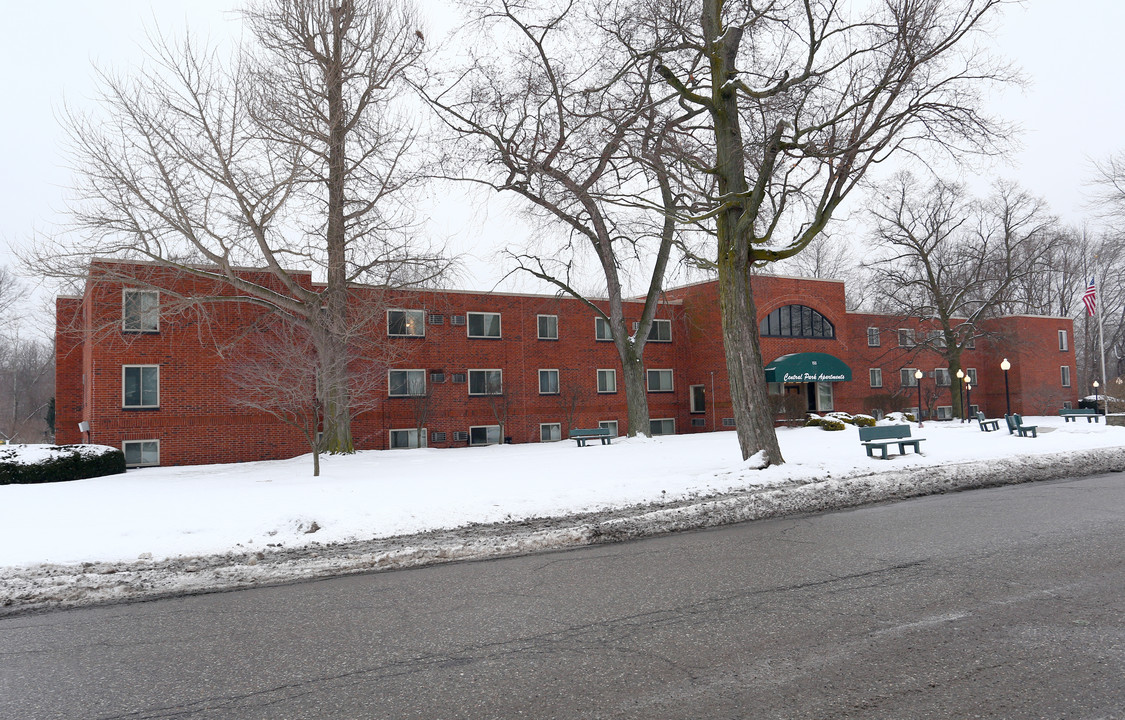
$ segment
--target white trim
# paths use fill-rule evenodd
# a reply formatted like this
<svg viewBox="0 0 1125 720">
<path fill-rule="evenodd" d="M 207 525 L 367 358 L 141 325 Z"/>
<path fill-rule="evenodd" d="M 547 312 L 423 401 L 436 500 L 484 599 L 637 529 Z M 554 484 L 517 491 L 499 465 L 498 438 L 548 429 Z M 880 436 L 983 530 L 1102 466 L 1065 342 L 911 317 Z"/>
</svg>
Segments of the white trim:
<svg viewBox="0 0 1125 720">
<path fill-rule="evenodd" d="M 703 384 L 697 384 L 695 385 L 689 385 L 689 412 L 695 414 L 706 413 L 706 386 Z M 695 397 L 695 388 L 702 388 L 704 395 L 704 401 L 703 403 L 704 407 L 700 409 L 696 408 Z"/>
<path fill-rule="evenodd" d="M 539 423 L 540 431 L 540 442 L 556 442 L 562 440 L 561 429 L 561 423 Z M 557 429 L 556 435 L 558 436 L 553 439 L 545 439 L 543 431 L 544 427 L 552 427 Z"/>
<path fill-rule="evenodd" d="M 882 370 L 881 368 L 869 368 L 869 382 L 871 388 L 883 388 Z"/>
<path fill-rule="evenodd" d="M 503 370 L 499 368 L 485 368 L 483 369 L 471 369 L 467 370 L 466 376 L 467 391 L 470 396 L 478 396 L 483 397 L 503 395 Z M 472 378 L 473 373 L 483 373 L 499 373 L 500 381 L 500 387 L 498 392 L 472 392 L 473 383 Z"/>
<path fill-rule="evenodd" d="M 121 321 L 121 327 L 123 332 L 134 333 L 160 333 L 160 292 L 156 290 L 143 289 L 139 288 L 122 288 L 121 310 L 122 314 Z M 156 304 L 154 309 L 155 317 L 155 327 L 150 329 L 142 327 L 131 328 L 126 325 L 128 315 L 126 311 L 126 295 L 156 295 Z"/>
<path fill-rule="evenodd" d="M 407 449 L 424 448 L 428 447 L 428 429 L 423 427 L 419 438 L 418 430 L 415 426 L 414 428 L 393 428 L 388 430 L 388 441 L 387 445 L 388 449 Z M 413 434 L 412 441 L 416 444 L 409 444 L 405 446 L 395 446 L 392 440 L 394 433 L 404 433 L 402 432 Z"/>
<path fill-rule="evenodd" d="M 1061 387 L 1071 387 L 1072 385 L 1071 374 L 1069 365 L 1060 366 L 1060 373 Z"/>
<path fill-rule="evenodd" d="M 613 394 L 617 392 L 616 381 L 616 369 L 605 369 L 597 368 L 596 383 L 597 394 Z M 612 389 L 603 390 L 601 387 L 601 381 L 602 373 L 609 373 L 613 383 Z"/>
<path fill-rule="evenodd" d="M 560 374 L 558 369 L 553 369 L 547 368 L 538 370 L 538 395 L 558 395 L 560 392 Z M 554 391 L 543 391 L 543 373 L 554 373 L 554 383 L 555 387 Z"/>
<path fill-rule="evenodd" d="M 466 320 L 466 337 L 474 339 L 502 339 L 502 315 L 500 312 L 482 311 L 474 311 L 472 312 L 466 312 L 465 316 Z M 496 316 L 498 333 L 495 335 L 475 335 L 471 334 L 471 329 L 472 325 L 471 318 L 472 315 L 487 316 L 492 315 Z"/>
<path fill-rule="evenodd" d="M 428 388 L 428 370 L 416 368 L 408 369 L 392 368 L 387 370 L 388 397 L 395 398 L 404 398 L 425 396 Z M 406 384 L 407 392 L 403 394 L 395 394 L 391 392 L 392 387 L 391 376 L 394 373 L 407 373 Z M 421 373 L 422 377 L 422 393 L 412 393 L 409 391 L 411 386 L 409 373 Z"/>
<path fill-rule="evenodd" d="M 614 436 L 617 436 L 619 433 L 619 424 L 617 420 L 603 420 L 598 422 L 599 428 L 608 429 L 612 429 Z"/>
<path fill-rule="evenodd" d="M 152 439 L 122 440 L 121 452 L 126 455 L 126 467 L 151 467 L 160 465 L 160 439 Z M 156 462 L 142 462 L 130 464 L 127 459 L 126 445 L 135 444 L 144 444 L 148 443 L 156 443 Z M 141 452 L 143 456 L 143 446 Z"/>
<path fill-rule="evenodd" d="M 648 369 L 646 372 L 646 391 L 652 393 L 670 393 L 674 392 L 674 369 Z M 654 390 L 651 383 L 651 373 L 668 373 L 669 386 L 667 389 L 661 388 Z"/>
<path fill-rule="evenodd" d="M 1063 329 L 1058 329 L 1059 351 L 1061 352 L 1065 352 L 1069 350 L 1068 335 L 1067 330 Z"/>
<path fill-rule="evenodd" d="M 538 314 L 536 322 L 537 324 L 537 340 L 559 340 L 559 330 L 558 315 L 542 314 Z M 540 331 L 541 329 L 540 320 L 542 318 L 554 318 L 554 329 L 555 333 L 553 337 L 543 336 Z"/>
<path fill-rule="evenodd" d="M 420 337 L 424 338 L 426 334 L 427 316 L 427 311 L 424 309 L 400 308 L 388 308 L 386 312 L 386 325 L 388 337 Z M 416 313 L 421 315 L 421 321 L 420 323 L 421 333 L 391 333 L 391 326 L 390 313 Z M 404 318 L 404 324 L 409 325 Z"/>
<path fill-rule="evenodd" d="M 160 388 L 161 384 L 160 371 L 160 366 L 156 364 L 131 364 L 127 365 L 122 365 L 121 380 L 121 405 L 122 409 L 151 409 L 160 407 Z M 143 396 L 144 374 L 143 369 L 148 368 L 155 368 L 157 375 L 156 381 L 157 395 L 156 402 L 152 404 L 127 405 L 125 402 L 126 394 L 126 371 L 130 368 L 141 368 L 142 372 L 138 376 L 138 381 L 140 385 L 137 392 Z"/>
<path fill-rule="evenodd" d="M 676 434 L 676 422 L 675 418 L 650 418 L 650 434 L 655 435 L 672 435 Z M 670 422 L 673 430 L 669 433 L 664 432 L 660 433 L 652 432 L 652 423 L 667 423 Z"/>
<path fill-rule="evenodd" d="M 654 318 L 650 327 L 650 332 L 646 342 L 671 343 L 672 341 L 672 321 L 669 319 L 662 319 Z M 652 338 L 652 333 L 656 328 L 658 324 L 663 324 L 667 326 L 668 330 L 668 339 L 656 339 Z"/>
<path fill-rule="evenodd" d="M 594 318 L 595 326 L 595 340 L 599 342 L 612 342 L 613 340 L 612 327 L 609 321 L 599 315 Z M 606 331 L 606 336 L 604 337 L 599 336 L 598 328 L 604 326 Z"/>
<path fill-rule="evenodd" d="M 496 424 L 491 425 L 486 425 L 470 426 L 468 434 L 468 441 L 471 446 L 486 446 L 494 444 L 501 444 L 504 438 L 500 436 L 500 425 Z M 481 429 L 482 428 L 486 429 L 486 442 L 482 443 L 473 442 L 473 430 Z M 495 428 L 497 438 L 496 443 L 488 442 L 487 431 L 494 428 Z"/>
</svg>

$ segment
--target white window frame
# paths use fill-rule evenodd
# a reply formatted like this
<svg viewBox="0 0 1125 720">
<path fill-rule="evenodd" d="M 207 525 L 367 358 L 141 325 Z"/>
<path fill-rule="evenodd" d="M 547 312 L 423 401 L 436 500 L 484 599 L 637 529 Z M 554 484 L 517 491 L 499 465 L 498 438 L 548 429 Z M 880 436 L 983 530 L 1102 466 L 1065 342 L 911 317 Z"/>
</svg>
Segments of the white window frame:
<svg viewBox="0 0 1125 720">
<path fill-rule="evenodd" d="M 915 347 L 917 344 L 916 337 L 914 329 L 900 329 L 897 330 L 898 342 L 898 347 Z"/>
<path fill-rule="evenodd" d="M 485 312 L 466 312 L 466 334 L 468 338 L 481 339 L 502 339 L 502 317 L 500 312 Z M 484 318 L 488 316 L 495 316 L 496 320 L 496 334 L 473 334 L 472 330 L 474 316 Z M 482 331 L 487 329 L 487 324 L 482 318 Z"/>
<path fill-rule="evenodd" d="M 881 337 L 879 327 L 867 327 L 867 343 L 868 347 L 881 347 Z"/>
<path fill-rule="evenodd" d="M 387 310 L 386 316 L 387 330 L 388 337 L 425 337 L 426 327 L 426 311 L 423 309 L 415 309 L 393 308 Z M 398 333 L 392 332 L 392 323 L 391 316 L 395 313 L 400 313 L 404 316 L 402 322 L 405 328 L 409 328 L 411 324 L 409 321 L 411 315 L 415 316 L 417 323 L 417 327 L 421 332 L 409 332 Z"/>
<path fill-rule="evenodd" d="M 122 451 L 126 458 L 126 467 L 146 467 L 159 466 L 160 462 L 160 439 L 144 439 L 142 440 L 126 440 L 122 442 Z M 142 446 L 140 450 L 142 461 L 137 463 L 129 463 L 127 446 L 136 444 Z M 143 459 L 144 450 L 143 446 L 146 444 L 155 444 L 156 459 L 155 462 L 144 462 Z"/>
<path fill-rule="evenodd" d="M 834 390 L 833 383 L 827 382 L 816 382 L 817 404 L 817 408 L 818 412 L 829 412 L 834 410 Z"/>
<path fill-rule="evenodd" d="M 1067 331 L 1063 329 L 1058 330 L 1059 346 L 1059 350 L 1063 352 L 1067 352 L 1069 348 Z"/>
<path fill-rule="evenodd" d="M 597 369 L 597 394 L 613 394 L 617 392 L 616 383 L 616 369 Z M 603 375 L 610 380 L 611 380 L 612 386 L 605 389 L 604 390 L 602 381 Z"/>
<path fill-rule="evenodd" d="M 689 385 L 689 413 L 706 413 L 706 390 L 705 385 L 701 384 Z M 701 392 L 703 398 L 702 407 L 699 406 L 696 401 L 696 396 L 697 390 Z"/>
<path fill-rule="evenodd" d="M 918 368 L 900 368 L 900 383 L 902 387 L 916 388 L 918 385 L 918 379 L 914 375 Z M 906 380 L 906 383 L 901 381 Z"/>
<path fill-rule="evenodd" d="M 646 390 L 651 393 L 670 393 L 674 392 L 674 373 L 672 369 L 650 369 L 646 371 Z M 661 377 L 666 373 L 668 381 L 668 387 L 664 388 L 660 382 L 657 383 L 657 388 L 654 390 L 652 380 L 654 374 L 657 374 L 657 377 Z"/>
<path fill-rule="evenodd" d="M 417 428 L 398 428 L 389 430 L 388 435 L 388 448 L 393 449 L 409 449 L 424 448 L 428 447 L 428 428 L 422 428 L 420 442 Z M 404 433 L 407 435 L 407 445 L 395 445 L 395 434 Z"/>
<path fill-rule="evenodd" d="M 603 317 L 597 316 L 595 319 L 595 340 L 601 342 L 613 342 L 612 329 L 609 322 Z"/>
<path fill-rule="evenodd" d="M 469 396 L 496 396 L 503 395 L 503 369 L 491 368 L 493 369 L 469 369 L 467 372 L 467 388 Z M 485 379 L 485 392 L 473 392 L 473 377 L 474 373 L 499 373 L 499 387 L 497 391 L 493 392 L 488 392 L 488 378 Z"/>
<path fill-rule="evenodd" d="M 130 364 L 122 366 L 121 405 L 122 409 L 148 409 L 160 407 L 160 366 L 152 364 Z M 133 368 L 138 368 L 142 371 L 138 374 L 138 381 L 140 385 L 139 392 L 142 401 L 140 404 L 132 405 L 126 404 L 126 381 L 127 371 Z M 155 370 L 156 374 L 156 399 L 154 403 L 147 404 L 143 402 L 144 372 L 145 369 Z"/>
<path fill-rule="evenodd" d="M 618 429 L 619 425 L 617 420 L 604 420 L 598 422 L 599 429 L 607 429 L 611 430 L 614 437 L 618 436 Z"/>
<path fill-rule="evenodd" d="M 952 377 L 949 371 L 949 368 L 935 368 L 934 372 L 935 384 L 938 387 L 952 387 Z"/>
<path fill-rule="evenodd" d="M 1065 366 L 1060 366 L 1061 382 L 1061 387 L 1071 387 L 1071 374 L 1069 365 L 1063 365 Z"/>
<path fill-rule="evenodd" d="M 122 292 L 122 331 L 133 333 L 156 333 L 160 331 L 160 292 L 153 290 L 147 290 L 132 288 L 124 288 Z M 155 304 L 151 310 L 152 316 L 152 327 L 144 327 L 144 321 L 146 313 L 138 313 L 138 327 L 129 327 L 129 315 L 127 311 L 128 300 L 129 296 L 139 296 L 146 295 L 155 296 Z"/>
<path fill-rule="evenodd" d="M 966 368 L 965 371 L 966 376 L 968 379 L 970 384 L 975 387 L 978 385 L 977 376 L 978 378 L 977 368 Z"/>
<path fill-rule="evenodd" d="M 539 369 L 539 395 L 558 395 L 560 391 L 560 378 L 558 369 Z M 554 389 L 545 391 L 543 386 L 544 378 L 549 378 L 553 376 L 554 383 Z"/>
<path fill-rule="evenodd" d="M 934 420 L 952 420 L 953 417 L 952 412 L 952 405 L 940 405 L 935 407 L 935 413 Z"/>
<path fill-rule="evenodd" d="M 871 388 L 882 388 L 883 386 L 882 373 L 881 368 L 869 368 L 869 379 Z"/>
<path fill-rule="evenodd" d="M 388 397 L 418 397 L 426 395 L 427 389 L 428 374 L 426 369 L 390 369 L 388 372 Z M 404 385 L 406 389 L 406 393 L 397 393 L 393 392 L 394 384 L 391 376 L 397 373 L 406 374 Z M 410 392 L 411 388 L 414 384 L 410 380 L 411 375 L 421 376 L 421 392 Z"/>
<path fill-rule="evenodd" d="M 659 342 L 668 343 L 672 342 L 672 324 L 670 319 L 654 319 L 646 342 Z M 659 337 L 657 330 L 658 327 L 667 327 L 667 338 Z M 653 337 L 655 332 L 658 337 Z"/>
<path fill-rule="evenodd" d="M 558 316 L 556 315 L 539 314 L 537 317 L 537 339 L 542 340 L 559 340 L 558 327 Z M 543 334 L 543 319 L 549 319 L 553 320 L 553 335 L 547 334 L 548 335 Z"/>
<path fill-rule="evenodd" d="M 470 426 L 469 431 L 469 442 L 470 446 L 485 446 L 502 443 L 503 439 L 500 435 L 500 425 L 483 425 L 479 426 Z M 474 435 L 477 430 L 485 430 L 485 442 L 475 442 Z M 495 442 L 490 441 L 489 436 L 494 429 L 495 433 Z"/>
<path fill-rule="evenodd" d="M 652 418 L 650 421 L 650 435 L 654 436 L 663 435 L 672 435 L 676 434 L 676 423 L 675 418 Z M 653 423 L 661 423 L 662 425 L 671 424 L 671 432 L 660 432 L 658 433 L 653 431 Z"/>
<path fill-rule="evenodd" d="M 561 431 L 561 423 L 540 423 L 540 442 L 557 442 L 562 440 Z M 554 429 L 546 434 L 545 429 Z M 546 437 L 549 433 L 553 437 Z"/>
</svg>

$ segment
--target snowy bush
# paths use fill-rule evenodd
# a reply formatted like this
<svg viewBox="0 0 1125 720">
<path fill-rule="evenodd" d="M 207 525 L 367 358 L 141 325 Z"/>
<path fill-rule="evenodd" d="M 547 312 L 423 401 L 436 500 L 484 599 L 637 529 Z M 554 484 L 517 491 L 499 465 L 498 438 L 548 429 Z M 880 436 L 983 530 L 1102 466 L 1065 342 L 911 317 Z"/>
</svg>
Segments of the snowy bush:
<svg viewBox="0 0 1125 720">
<path fill-rule="evenodd" d="M 821 421 L 820 427 L 824 430 L 829 431 L 840 431 L 845 429 L 846 425 L 842 421 L 830 418 L 826 418 Z"/>
<path fill-rule="evenodd" d="M 827 417 L 834 420 L 848 424 L 854 425 L 855 423 L 854 417 L 848 413 L 840 411 L 828 413 Z"/>
<path fill-rule="evenodd" d="M 119 449 L 100 445 L 13 445 L 0 448 L 0 485 L 17 484 L 33 484 L 66 481 L 121 473 L 125 472 L 125 460 L 123 452 Z"/>
<path fill-rule="evenodd" d="M 853 424 L 860 427 L 874 427 L 877 423 L 875 418 L 869 415 L 861 414 L 853 415 Z"/>
<path fill-rule="evenodd" d="M 821 426 L 824 420 L 821 416 L 809 412 L 805 425 L 807 427 L 816 427 Z"/>
</svg>

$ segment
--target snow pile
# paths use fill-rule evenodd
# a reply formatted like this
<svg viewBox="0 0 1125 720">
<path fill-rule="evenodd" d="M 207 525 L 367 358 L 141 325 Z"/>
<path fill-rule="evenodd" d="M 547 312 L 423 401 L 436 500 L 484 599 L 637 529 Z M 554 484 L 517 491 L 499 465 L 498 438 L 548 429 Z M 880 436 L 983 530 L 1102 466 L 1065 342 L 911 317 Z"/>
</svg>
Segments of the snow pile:
<svg viewBox="0 0 1125 720">
<path fill-rule="evenodd" d="M 759 460 L 743 461 L 732 432 L 615 440 L 612 445 L 578 448 L 571 442 L 462 449 L 376 451 L 322 459 L 322 478 L 311 478 L 311 459 L 182 468 L 147 468 L 120 475 L 57 484 L 0 487 L 0 612 L 110 601 L 528 552 L 795 513 L 811 512 L 935 492 L 1125 469 L 1125 428 L 1051 418 L 1026 418 L 1041 429 L 1035 439 L 981 432 L 976 423 L 929 423 L 911 432 L 925 438 L 922 455 L 893 456 L 887 461 L 866 457 L 854 426 L 837 433 L 814 428 L 778 429 L 786 464 L 758 470 Z"/>
</svg>

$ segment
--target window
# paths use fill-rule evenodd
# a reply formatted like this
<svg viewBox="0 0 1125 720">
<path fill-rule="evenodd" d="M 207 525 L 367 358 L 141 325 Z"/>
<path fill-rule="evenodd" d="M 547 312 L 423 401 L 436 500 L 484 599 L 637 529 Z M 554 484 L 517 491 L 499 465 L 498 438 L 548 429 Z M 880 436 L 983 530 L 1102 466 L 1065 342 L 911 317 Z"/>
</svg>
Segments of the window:
<svg viewBox="0 0 1125 720">
<path fill-rule="evenodd" d="M 882 388 L 883 386 L 882 375 L 881 368 L 869 368 L 870 387 L 875 388 Z"/>
<path fill-rule="evenodd" d="M 618 422 L 615 420 L 608 421 L 599 421 L 598 428 L 610 430 L 612 435 L 615 437 L 618 435 Z"/>
<path fill-rule="evenodd" d="M 675 434 L 675 420 L 671 418 L 655 419 L 650 420 L 650 435 L 654 436 Z"/>
<path fill-rule="evenodd" d="M 558 340 L 558 319 L 557 315 L 538 315 L 538 339 L 543 340 Z"/>
<path fill-rule="evenodd" d="M 671 342 L 671 321 L 666 319 L 655 319 L 650 329 L 647 340 L 651 342 Z"/>
<path fill-rule="evenodd" d="M 388 370 L 388 376 L 389 396 L 394 397 L 425 396 L 426 392 L 426 370 Z"/>
<path fill-rule="evenodd" d="M 157 332 L 159 328 L 159 293 L 155 291 L 147 291 L 127 289 L 123 291 L 123 330 L 130 332 Z"/>
<path fill-rule="evenodd" d="M 940 420 L 952 420 L 952 406 L 937 406 L 936 409 L 935 419 Z"/>
<path fill-rule="evenodd" d="M 122 445 L 122 449 L 125 456 L 125 464 L 130 467 L 154 466 L 159 465 L 159 440 L 141 440 L 137 441 L 125 441 Z"/>
<path fill-rule="evenodd" d="M 138 408 L 154 408 L 159 407 L 159 366 L 153 365 L 138 366 L 123 366 L 123 408 L 131 409 Z"/>
<path fill-rule="evenodd" d="M 468 337 L 473 338 L 501 338 L 501 313 L 471 312 L 467 314 L 467 329 Z"/>
<path fill-rule="evenodd" d="M 921 418 L 918 406 L 909 407 L 903 408 L 902 413 L 912 416 L 916 419 Z"/>
<path fill-rule="evenodd" d="M 915 338 L 915 333 L 913 329 L 898 329 L 898 343 L 899 347 L 913 347 L 916 345 Z"/>
<path fill-rule="evenodd" d="M 884 416 L 883 409 L 873 409 L 868 413 L 876 420 L 882 420 Z"/>
<path fill-rule="evenodd" d="M 469 395 L 503 395 L 502 370 L 496 369 L 488 369 L 486 370 L 468 370 L 468 389 Z"/>
<path fill-rule="evenodd" d="M 736 423 L 734 417 L 728 418 L 722 418 L 722 426 L 727 427 L 736 427 Z"/>
<path fill-rule="evenodd" d="M 595 317 L 595 338 L 599 341 L 610 341 L 613 339 L 609 323 L 605 318 L 599 317 Z"/>
<path fill-rule="evenodd" d="M 867 343 L 869 347 L 878 347 L 881 345 L 880 330 L 876 327 L 867 327 Z"/>
<path fill-rule="evenodd" d="M 616 393 L 616 373 L 615 369 L 599 369 L 597 372 L 597 393 Z"/>
<path fill-rule="evenodd" d="M 543 424 L 540 424 L 540 442 L 555 442 L 561 440 L 561 424 L 557 423 L 547 423 Z"/>
<path fill-rule="evenodd" d="M 979 411 L 979 406 L 976 404 L 970 404 L 969 407 L 969 411 L 970 417 L 975 418 Z"/>
<path fill-rule="evenodd" d="M 1070 401 L 1064 401 L 1063 404 L 1063 408 L 1066 409 L 1072 409 L 1072 402 Z"/>
<path fill-rule="evenodd" d="M 1070 366 L 1061 366 L 1061 383 L 1062 387 L 1071 387 L 1070 370 Z"/>
<path fill-rule="evenodd" d="M 425 320 L 426 314 L 424 310 L 413 310 L 393 309 L 387 311 L 387 331 L 389 336 L 418 337 L 425 337 Z"/>
<path fill-rule="evenodd" d="M 948 368 L 935 368 L 935 385 L 941 387 L 947 387 L 951 386 L 951 376 Z"/>
<path fill-rule="evenodd" d="M 670 369 L 665 370 L 647 370 L 647 376 L 648 392 L 673 392 L 673 371 Z"/>
<path fill-rule="evenodd" d="M 820 313 L 807 306 L 794 304 L 781 307 L 774 310 L 760 322 L 760 336 L 775 337 L 834 338 L 834 327 L 831 322 Z"/>
<path fill-rule="evenodd" d="M 946 349 L 948 345 L 944 332 L 939 330 L 937 331 L 933 331 L 930 335 L 933 347 Z"/>
<path fill-rule="evenodd" d="M 556 369 L 539 369 L 539 393 L 543 395 L 559 394 L 559 371 Z"/>
<path fill-rule="evenodd" d="M 977 376 L 977 368 L 966 368 L 965 371 L 967 377 L 972 386 L 976 387 L 978 385 Z"/>
<path fill-rule="evenodd" d="M 390 449 L 399 449 L 427 447 L 427 430 L 423 428 L 420 435 L 420 441 L 418 429 L 399 429 L 390 431 Z"/>
<path fill-rule="evenodd" d="M 499 444 L 501 440 L 499 425 L 491 425 L 487 426 L 476 426 L 470 427 L 469 434 L 469 441 L 470 445 L 477 446 Z"/>
<path fill-rule="evenodd" d="M 1068 351 L 1068 339 L 1066 330 L 1058 330 L 1059 348 L 1060 351 Z"/>
<path fill-rule="evenodd" d="M 902 368 L 900 371 L 900 379 L 902 387 L 917 387 L 917 379 L 914 375 L 916 368 Z"/>
<path fill-rule="evenodd" d="M 704 385 L 690 385 L 689 390 L 690 413 L 704 413 L 706 410 L 706 397 Z"/>
<path fill-rule="evenodd" d="M 833 383 L 825 382 L 817 382 L 817 409 L 820 413 L 834 410 L 834 398 Z"/>
</svg>

